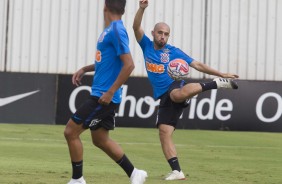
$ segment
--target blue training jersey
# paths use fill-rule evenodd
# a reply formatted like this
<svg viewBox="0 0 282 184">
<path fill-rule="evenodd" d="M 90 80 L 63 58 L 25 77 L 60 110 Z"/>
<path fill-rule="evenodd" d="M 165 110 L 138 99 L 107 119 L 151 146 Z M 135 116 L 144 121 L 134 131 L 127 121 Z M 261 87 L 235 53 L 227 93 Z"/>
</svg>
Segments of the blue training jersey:
<svg viewBox="0 0 282 184">
<path fill-rule="evenodd" d="M 129 41 L 127 32 L 123 24 L 122 19 L 117 21 L 113 21 L 107 28 L 106 27 L 100 36 L 97 43 L 97 47 L 95 63 L 95 70 L 93 82 L 91 95 L 94 96 L 101 97 L 103 93 L 107 91 L 112 85 L 115 81 L 121 70 L 123 64 L 120 58 L 120 55 L 130 53 L 129 45 Z M 115 93 L 113 97 L 112 102 L 117 103 L 121 103 L 121 98 L 122 90 L 120 87 Z"/>
<path fill-rule="evenodd" d="M 149 80 L 153 88 L 154 99 L 158 98 L 166 92 L 167 92 L 170 86 L 173 82 L 174 80 L 168 75 L 167 70 L 168 63 L 172 60 L 176 59 L 176 58 L 185 60 L 189 65 L 194 60 L 186 54 L 181 50 L 180 49 L 175 47 L 168 44 L 166 44 L 164 48 L 159 50 L 155 50 L 153 41 L 151 41 L 145 34 L 142 38 L 139 43 L 143 52 L 144 59 L 145 63 L 145 67 L 148 75 Z"/>
</svg>

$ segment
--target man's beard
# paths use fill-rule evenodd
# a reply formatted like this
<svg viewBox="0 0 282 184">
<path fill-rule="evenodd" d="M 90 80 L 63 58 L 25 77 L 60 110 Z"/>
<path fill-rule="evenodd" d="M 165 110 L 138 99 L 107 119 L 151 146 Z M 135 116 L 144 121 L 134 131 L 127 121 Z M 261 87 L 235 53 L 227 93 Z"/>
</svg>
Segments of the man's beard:
<svg viewBox="0 0 282 184">
<path fill-rule="evenodd" d="M 158 47 L 159 48 L 163 48 L 166 44 L 166 42 L 162 41 L 163 42 L 159 41 L 156 41 L 155 39 L 155 43 Z"/>
</svg>

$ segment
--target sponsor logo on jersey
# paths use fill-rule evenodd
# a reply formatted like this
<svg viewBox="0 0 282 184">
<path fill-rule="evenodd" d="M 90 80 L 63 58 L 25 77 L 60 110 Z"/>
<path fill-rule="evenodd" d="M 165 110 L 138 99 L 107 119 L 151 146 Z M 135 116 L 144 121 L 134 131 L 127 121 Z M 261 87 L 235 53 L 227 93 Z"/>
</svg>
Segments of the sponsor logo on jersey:
<svg viewBox="0 0 282 184">
<path fill-rule="evenodd" d="M 170 58 L 169 60 L 169 54 L 167 53 L 162 53 L 160 54 L 161 58 L 160 60 L 164 63 L 165 63 L 169 62 Z"/>
<path fill-rule="evenodd" d="M 170 51 L 170 50 L 166 48 L 164 49 L 163 50 L 164 53 L 169 53 Z"/>
<path fill-rule="evenodd" d="M 157 65 L 159 64 L 149 63 L 147 60 L 146 63 L 146 67 L 147 71 L 149 71 L 155 73 L 164 73 L 165 69 L 164 65 L 163 64 Z"/>
</svg>

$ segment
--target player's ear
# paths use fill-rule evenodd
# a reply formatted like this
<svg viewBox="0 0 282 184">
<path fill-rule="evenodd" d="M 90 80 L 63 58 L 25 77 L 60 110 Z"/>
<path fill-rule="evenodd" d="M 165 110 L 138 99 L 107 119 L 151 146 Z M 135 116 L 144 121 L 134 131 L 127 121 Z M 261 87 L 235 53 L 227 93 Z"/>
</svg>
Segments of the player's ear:
<svg viewBox="0 0 282 184">
<path fill-rule="evenodd" d="M 151 34 L 154 38 L 154 31 L 151 31 Z"/>
<path fill-rule="evenodd" d="M 104 4 L 104 8 L 103 11 L 106 12 L 108 10 L 106 4 Z"/>
</svg>

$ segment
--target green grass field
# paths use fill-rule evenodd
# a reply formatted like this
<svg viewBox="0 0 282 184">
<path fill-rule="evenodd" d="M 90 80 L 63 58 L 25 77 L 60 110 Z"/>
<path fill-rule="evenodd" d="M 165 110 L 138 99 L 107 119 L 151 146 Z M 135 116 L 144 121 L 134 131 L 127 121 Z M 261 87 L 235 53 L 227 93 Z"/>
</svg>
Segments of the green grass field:
<svg viewBox="0 0 282 184">
<path fill-rule="evenodd" d="M 178 156 L 183 170 L 187 175 L 189 172 L 189 179 L 184 181 L 165 181 L 161 179 L 171 170 L 163 156 L 159 142 L 157 129 L 125 128 L 116 128 L 116 130 L 111 132 L 112 138 L 119 142 L 128 156 L 137 168 L 141 168 L 147 170 L 149 177 L 146 183 L 151 184 L 181 183 L 198 184 L 282 184 L 282 133 L 231 132 L 221 131 L 176 130 L 174 138 L 179 155 Z M 0 184 L 63 184 L 67 183 L 71 175 L 71 168 L 67 146 L 63 134 L 64 126 L 54 125 L 29 125 L 7 124 L 0 124 Z M 123 170 L 101 151 L 92 145 L 89 132 L 87 130 L 82 137 L 84 145 L 84 176 L 88 184 L 106 184 L 110 183 L 121 184 L 126 184 L 130 182 Z"/>
</svg>

